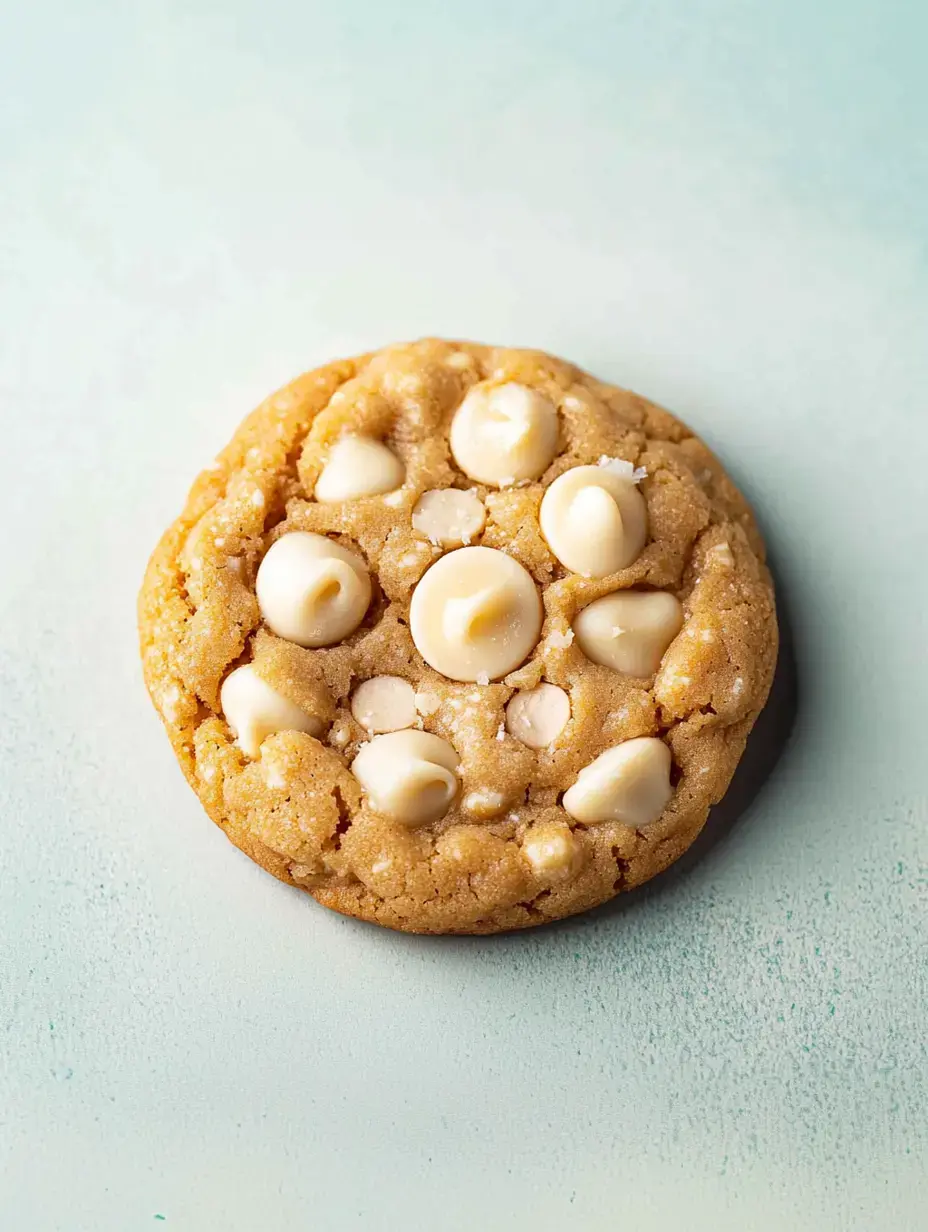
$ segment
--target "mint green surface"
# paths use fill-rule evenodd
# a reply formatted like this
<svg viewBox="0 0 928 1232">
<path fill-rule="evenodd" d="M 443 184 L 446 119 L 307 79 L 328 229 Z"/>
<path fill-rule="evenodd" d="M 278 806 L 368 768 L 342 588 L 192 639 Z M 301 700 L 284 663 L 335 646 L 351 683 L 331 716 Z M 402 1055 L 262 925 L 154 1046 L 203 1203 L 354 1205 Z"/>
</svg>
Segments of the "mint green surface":
<svg viewBox="0 0 928 1232">
<path fill-rule="evenodd" d="M 928 87 L 924 67 L 928 11 L 921 3 L 694 2 L 258 3 L 254 0 L 0 3 L 0 396 L 4 549 L 0 604 L 0 1227 L 15 1232 L 275 1232 L 279 1229 L 475 1232 L 726 1232 L 915 1232 L 928 1226 L 928 840 L 926 836 L 926 460 L 928 456 Z M 753 803 L 693 869 L 629 904 L 531 934 L 487 940 L 405 938 L 339 919 L 259 872 L 203 818 L 143 694 L 135 647 L 134 598 L 146 557 L 195 475 L 264 393 L 316 361 L 425 332 L 550 348 L 672 407 L 716 446 L 759 509 L 792 625 L 799 690 L 792 739 Z"/>
</svg>

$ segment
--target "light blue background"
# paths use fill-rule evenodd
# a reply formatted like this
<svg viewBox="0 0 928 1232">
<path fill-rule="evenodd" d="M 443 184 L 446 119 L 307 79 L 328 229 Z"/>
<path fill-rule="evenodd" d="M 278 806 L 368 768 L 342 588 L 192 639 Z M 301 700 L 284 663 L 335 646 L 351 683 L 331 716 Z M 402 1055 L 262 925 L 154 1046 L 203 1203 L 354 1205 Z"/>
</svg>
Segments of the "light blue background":
<svg viewBox="0 0 928 1232">
<path fill-rule="evenodd" d="M 925 1031 L 928 880 L 925 791 L 928 99 L 924 64 L 928 11 L 920 2 L 436 3 L 0 2 L 0 400 L 4 553 L 0 624 L 0 1226 L 19 1232 L 273 1232 L 283 1228 L 484 1230 L 918 1232 L 928 1206 Z M 146 556 L 195 475 L 262 395 L 315 361 L 424 332 L 548 347 L 674 408 L 717 446 L 758 506 L 792 616 L 802 695 L 793 739 L 773 777 L 737 828 L 687 876 L 634 905 L 533 934 L 483 941 L 402 938 L 335 918 L 258 872 L 205 821 L 141 692 L 132 607 Z"/>
</svg>

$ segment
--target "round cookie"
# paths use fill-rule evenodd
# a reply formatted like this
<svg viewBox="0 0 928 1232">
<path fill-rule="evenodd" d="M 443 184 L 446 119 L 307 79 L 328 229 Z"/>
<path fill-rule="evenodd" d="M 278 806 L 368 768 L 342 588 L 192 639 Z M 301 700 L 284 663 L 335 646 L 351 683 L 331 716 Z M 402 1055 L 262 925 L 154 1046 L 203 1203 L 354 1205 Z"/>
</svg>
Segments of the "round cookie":
<svg viewBox="0 0 928 1232">
<path fill-rule="evenodd" d="M 771 684 L 778 649 L 774 598 L 762 542 L 748 506 L 707 447 L 667 411 L 540 352 L 427 339 L 330 365 L 298 378 L 258 407 L 193 487 L 182 515 L 165 533 L 149 564 L 138 604 L 144 677 L 185 773 L 211 817 L 256 863 L 336 910 L 396 929 L 437 933 L 487 933 L 531 926 L 590 908 L 662 871 L 689 847 L 726 790 Z"/>
</svg>

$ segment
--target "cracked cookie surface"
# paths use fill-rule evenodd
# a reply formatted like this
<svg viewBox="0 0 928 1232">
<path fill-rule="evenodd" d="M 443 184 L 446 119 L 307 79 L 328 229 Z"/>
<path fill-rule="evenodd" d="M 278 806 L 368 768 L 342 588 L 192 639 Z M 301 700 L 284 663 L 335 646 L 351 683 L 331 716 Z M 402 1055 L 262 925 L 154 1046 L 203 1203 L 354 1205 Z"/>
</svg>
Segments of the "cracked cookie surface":
<svg viewBox="0 0 928 1232">
<path fill-rule="evenodd" d="M 712 453 L 677 418 L 643 399 L 540 352 L 426 340 L 329 365 L 299 378 L 261 404 L 193 486 L 183 513 L 164 535 L 149 564 L 138 604 L 145 681 L 186 776 L 213 820 L 259 865 L 337 911 L 407 931 L 483 933 L 530 926 L 587 909 L 663 871 L 693 842 L 728 785 L 771 684 L 777 653 L 776 613 L 764 548 L 749 508 Z M 419 582 L 436 561 L 475 547 L 500 551 L 522 568 L 540 600 L 540 626 L 488 670 L 458 681 L 430 667 L 414 640 L 409 608 Z M 258 597 L 257 572 L 272 545 L 294 532 L 324 537 L 369 577 L 369 588 L 332 639 L 304 644 L 273 632 Z M 417 804 L 405 819 L 370 782 L 391 760 L 369 756 L 392 724 L 440 738 L 451 753 L 422 753 Z M 614 622 L 608 602 L 573 624 L 589 605 L 618 593 L 668 595 L 658 648 L 640 639 L 619 655 L 608 639 L 638 636 Z M 597 500 L 581 494 L 573 527 L 566 512 L 547 540 L 540 515 L 543 496 L 562 475 L 594 466 L 564 480 L 571 492 L 591 474 Z M 609 517 L 636 530 L 626 555 L 589 550 L 582 529 Z M 627 795 L 629 767 L 637 774 L 665 775 L 664 790 Z M 448 445 L 452 422 L 466 404 L 467 448 Z M 622 566 L 601 577 L 572 572 L 559 557 L 575 562 Z M 408 758 L 434 746 L 402 739 L 391 744 Z M 648 753 L 643 737 L 669 749 L 670 770 Z M 657 668 L 644 678 L 627 675 L 628 663 Z M 305 718 L 300 731 L 285 728 L 295 706 Z M 618 513 L 598 493 L 615 488 Z M 624 795 L 613 808 L 620 762 Z M 249 709 L 247 738 L 235 707 Z M 536 437 L 520 424 L 540 415 Z M 466 610 L 454 628 L 470 637 Z M 435 792 L 435 808 L 421 806 L 424 791 Z M 537 739 L 518 738 L 535 721 Z M 326 602 L 336 577 L 313 601 Z M 600 807 L 602 779 L 611 803 Z"/>
</svg>

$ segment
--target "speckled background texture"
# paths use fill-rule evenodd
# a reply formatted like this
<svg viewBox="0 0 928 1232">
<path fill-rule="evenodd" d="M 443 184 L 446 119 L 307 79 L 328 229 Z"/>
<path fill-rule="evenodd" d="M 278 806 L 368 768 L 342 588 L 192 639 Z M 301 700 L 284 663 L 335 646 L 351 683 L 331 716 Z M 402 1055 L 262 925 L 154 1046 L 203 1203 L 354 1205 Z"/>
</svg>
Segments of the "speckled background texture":
<svg viewBox="0 0 928 1232">
<path fill-rule="evenodd" d="M 925 490 L 928 298 L 925 7 L 904 0 L 769 4 L 724 0 L 443 5 L 179 0 L 1 3 L 6 31 L 0 49 L 0 395 L 4 563 L 0 610 L 0 1227 L 18 1232 L 250 1232 L 291 1228 L 403 1230 L 920 1232 L 928 1209 L 926 690 Z M 209 824 L 183 780 L 140 682 L 133 605 L 147 555 L 196 473 L 265 393 L 315 362 L 424 332 L 541 346 L 669 406 L 712 443 L 758 509 L 779 583 L 788 643 L 772 704 L 731 798 L 683 868 L 617 906 L 534 933 L 487 940 L 402 937 L 336 917 L 261 873 Z"/>
</svg>

